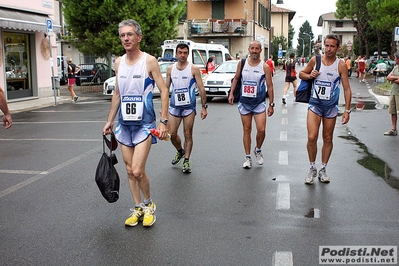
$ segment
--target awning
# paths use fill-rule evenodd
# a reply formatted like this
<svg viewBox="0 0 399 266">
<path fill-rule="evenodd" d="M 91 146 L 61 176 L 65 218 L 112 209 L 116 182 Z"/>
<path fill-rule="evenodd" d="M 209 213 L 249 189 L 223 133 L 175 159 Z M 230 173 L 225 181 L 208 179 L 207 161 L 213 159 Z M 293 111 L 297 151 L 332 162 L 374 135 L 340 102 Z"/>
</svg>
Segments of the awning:
<svg viewBox="0 0 399 266">
<path fill-rule="evenodd" d="M 30 31 L 34 31 L 47 32 L 46 19 L 50 19 L 47 15 L 16 10 L 0 8 L 0 27 L 5 28 L 23 30 Z M 53 32 L 59 32 L 62 28 L 58 25 L 53 25 Z"/>
</svg>

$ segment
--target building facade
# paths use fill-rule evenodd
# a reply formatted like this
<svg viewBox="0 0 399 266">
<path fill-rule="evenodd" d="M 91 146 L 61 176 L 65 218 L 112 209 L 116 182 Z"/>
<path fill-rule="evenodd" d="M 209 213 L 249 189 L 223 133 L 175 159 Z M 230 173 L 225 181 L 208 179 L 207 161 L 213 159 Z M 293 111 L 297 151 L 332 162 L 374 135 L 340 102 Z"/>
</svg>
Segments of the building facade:
<svg viewBox="0 0 399 266">
<path fill-rule="evenodd" d="M 271 23 L 271 0 L 231 0 L 217 1 L 191 0 L 187 2 L 187 20 L 179 26 L 179 39 L 188 39 L 196 42 L 222 44 L 228 48 L 232 56 L 244 58 L 248 55 L 248 47 L 251 40 L 257 40 L 261 42 L 263 50 L 262 55 L 262 59 L 267 59 L 269 54 Z"/>
<path fill-rule="evenodd" d="M 335 34 L 339 36 L 341 41 L 341 46 L 346 45 L 348 50 L 348 54 L 352 54 L 352 49 L 354 41 L 355 36 L 357 35 L 357 31 L 353 21 L 351 19 L 345 18 L 341 20 L 334 16 L 334 12 L 330 12 L 322 15 L 319 18 L 317 26 L 322 27 L 321 49 L 324 54 L 324 40 L 325 36 L 331 34 Z"/>
<path fill-rule="evenodd" d="M 0 15 L 0 41 L 1 45 L 0 54 L 0 87 L 4 89 L 7 99 L 12 101 L 25 100 L 31 98 L 35 98 L 48 97 L 54 95 L 52 82 L 53 76 L 57 76 L 57 66 L 56 61 L 57 51 L 56 35 L 61 29 L 59 22 L 59 11 L 58 1 L 50 0 L 1 0 Z M 52 28 L 53 34 L 45 34 Z M 47 25 L 49 19 L 51 23 Z"/>
</svg>

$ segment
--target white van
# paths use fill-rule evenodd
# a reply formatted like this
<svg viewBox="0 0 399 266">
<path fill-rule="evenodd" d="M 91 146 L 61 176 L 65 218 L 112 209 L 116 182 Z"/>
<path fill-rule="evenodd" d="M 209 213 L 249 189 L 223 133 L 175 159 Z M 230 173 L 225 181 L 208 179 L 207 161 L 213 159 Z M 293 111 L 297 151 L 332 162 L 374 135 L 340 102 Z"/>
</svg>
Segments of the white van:
<svg viewBox="0 0 399 266">
<path fill-rule="evenodd" d="M 232 57 L 229 52 L 227 48 L 223 45 L 219 44 L 199 43 L 194 42 L 189 40 L 166 40 L 161 44 L 162 50 L 162 56 L 163 60 L 172 60 L 176 58 L 176 48 L 177 44 L 182 43 L 186 43 L 189 47 L 189 54 L 188 61 L 193 63 L 197 65 L 202 69 L 204 69 L 208 59 L 209 58 L 214 55 L 215 57 L 215 64 L 219 65 L 224 62 L 230 60 Z"/>
</svg>

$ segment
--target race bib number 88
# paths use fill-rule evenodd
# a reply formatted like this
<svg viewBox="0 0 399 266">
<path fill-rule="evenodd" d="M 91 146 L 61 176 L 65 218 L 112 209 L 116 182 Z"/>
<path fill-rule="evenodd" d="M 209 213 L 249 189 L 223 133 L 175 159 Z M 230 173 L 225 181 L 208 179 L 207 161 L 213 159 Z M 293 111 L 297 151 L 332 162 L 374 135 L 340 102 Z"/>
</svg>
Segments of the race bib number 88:
<svg viewBox="0 0 399 266">
<path fill-rule="evenodd" d="M 175 89 L 174 96 L 175 94 L 174 100 L 175 98 L 175 105 L 178 106 L 182 106 L 190 104 L 190 97 L 189 92 L 187 88 L 181 88 L 179 89 Z"/>
<path fill-rule="evenodd" d="M 124 95 L 123 97 L 122 95 L 121 110 L 122 116 L 124 121 L 138 121 L 142 120 L 144 106 L 143 101 L 143 96 L 141 95 Z"/>
</svg>

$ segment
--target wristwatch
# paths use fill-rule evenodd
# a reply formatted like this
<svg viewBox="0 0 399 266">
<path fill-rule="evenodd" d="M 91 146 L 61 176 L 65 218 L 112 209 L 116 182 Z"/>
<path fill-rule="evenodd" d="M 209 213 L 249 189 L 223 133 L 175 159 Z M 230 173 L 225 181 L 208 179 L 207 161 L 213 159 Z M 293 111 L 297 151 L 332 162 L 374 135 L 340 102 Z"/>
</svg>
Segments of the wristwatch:
<svg viewBox="0 0 399 266">
<path fill-rule="evenodd" d="M 163 125 L 167 125 L 168 124 L 168 120 L 166 119 L 160 119 L 160 123 L 165 124 Z"/>
<path fill-rule="evenodd" d="M 207 104 L 203 104 L 202 107 L 206 109 L 208 108 L 208 105 Z"/>
<path fill-rule="evenodd" d="M 349 115 L 351 112 L 350 108 L 349 110 L 345 110 L 345 113 L 346 111 Z"/>
<path fill-rule="evenodd" d="M 270 108 L 271 107 L 275 107 L 275 103 L 273 102 L 274 103 L 269 103 Z"/>
</svg>

